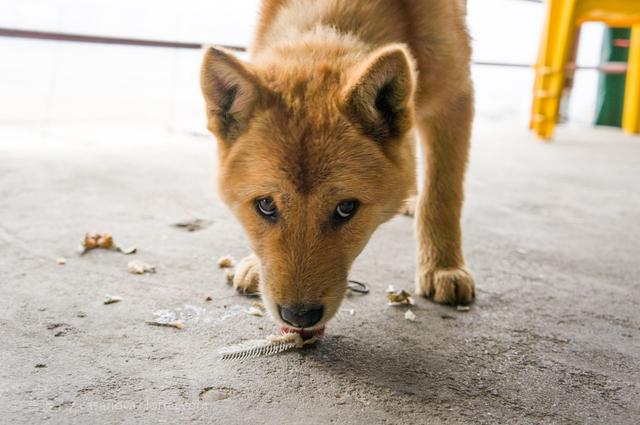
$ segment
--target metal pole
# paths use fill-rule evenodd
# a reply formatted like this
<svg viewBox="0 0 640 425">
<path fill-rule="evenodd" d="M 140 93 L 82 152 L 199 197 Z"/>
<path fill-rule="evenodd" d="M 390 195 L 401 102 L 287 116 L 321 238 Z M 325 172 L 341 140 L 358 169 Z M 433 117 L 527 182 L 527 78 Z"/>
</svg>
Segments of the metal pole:
<svg viewBox="0 0 640 425">
<path fill-rule="evenodd" d="M 149 47 L 171 48 L 186 49 L 202 49 L 205 45 L 214 43 L 182 42 L 126 38 L 75 34 L 0 28 L 0 36 L 18 38 L 43 40 L 118 45 Z M 570 70 L 595 70 L 607 74 L 622 74 L 626 72 L 627 67 L 626 63 L 611 62 L 596 66 L 581 66 L 569 65 Z M 487 61 L 474 61 L 472 65 L 517 68 L 533 68 L 533 65 L 520 63 L 507 63 Z M 239 52 L 247 52 L 246 48 L 241 46 L 227 45 L 216 45 L 220 47 Z"/>
</svg>

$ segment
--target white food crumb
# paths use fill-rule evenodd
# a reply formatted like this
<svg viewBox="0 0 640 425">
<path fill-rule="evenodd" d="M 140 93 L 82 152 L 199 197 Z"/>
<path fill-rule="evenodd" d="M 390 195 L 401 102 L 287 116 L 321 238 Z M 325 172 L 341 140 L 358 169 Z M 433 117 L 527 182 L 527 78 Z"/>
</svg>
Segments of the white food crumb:
<svg viewBox="0 0 640 425">
<path fill-rule="evenodd" d="M 141 261 L 135 260 L 129 262 L 127 266 L 128 272 L 134 274 L 143 274 L 147 272 L 151 273 L 155 273 L 155 266 Z"/>
<path fill-rule="evenodd" d="M 469 311 L 471 307 L 469 306 L 462 305 L 458 305 L 457 307 L 457 311 L 461 311 L 464 312 Z"/>
<path fill-rule="evenodd" d="M 60 265 L 65 265 L 66 263 L 66 259 L 64 257 L 60 257 L 56 259 L 57 264 Z"/>
<path fill-rule="evenodd" d="M 416 320 L 416 316 L 411 310 L 407 310 L 404 316 L 406 320 L 413 321 L 415 322 Z"/>
<path fill-rule="evenodd" d="M 103 303 L 103 304 L 108 305 L 106 304 L 111 304 L 119 302 L 122 300 L 120 297 L 116 296 L 106 295 L 104 300 Z"/>
<path fill-rule="evenodd" d="M 251 315 L 259 317 L 263 317 L 264 315 L 263 311 L 259 308 L 255 307 L 252 306 L 247 312 L 250 316 Z"/>
</svg>

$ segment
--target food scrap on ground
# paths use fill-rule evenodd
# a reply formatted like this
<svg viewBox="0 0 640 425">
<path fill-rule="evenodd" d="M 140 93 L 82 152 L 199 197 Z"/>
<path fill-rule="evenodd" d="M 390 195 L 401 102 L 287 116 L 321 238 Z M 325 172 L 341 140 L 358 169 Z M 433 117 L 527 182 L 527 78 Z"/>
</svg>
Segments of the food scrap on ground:
<svg viewBox="0 0 640 425">
<path fill-rule="evenodd" d="M 115 249 L 120 252 L 126 255 L 129 255 L 135 253 L 137 250 L 137 248 L 132 246 L 124 248 L 119 246 L 116 246 Z"/>
<path fill-rule="evenodd" d="M 396 291 L 394 287 L 390 285 L 387 290 L 388 305 L 394 306 L 407 305 L 415 305 L 410 293 L 404 290 Z"/>
<path fill-rule="evenodd" d="M 308 338 L 304 338 L 304 336 L 300 333 L 294 332 L 289 333 L 285 333 L 280 335 L 272 335 L 267 338 L 270 342 L 275 343 L 285 343 L 289 341 L 295 342 L 295 348 L 300 349 L 307 346 L 313 345 L 320 340 L 316 336 L 312 336 Z"/>
<path fill-rule="evenodd" d="M 181 317 L 181 314 L 175 311 L 167 310 L 159 310 L 154 313 L 154 319 L 145 321 L 146 324 L 153 326 L 168 327 L 172 327 L 178 329 L 183 329 L 185 325 Z"/>
<path fill-rule="evenodd" d="M 207 227 L 211 224 L 211 221 L 197 218 L 196 219 L 188 220 L 176 223 L 171 226 L 185 230 L 189 232 L 200 230 Z"/>
<path fill-rule="evenodd" d="M 185 326 L 183 321 L 179 320 L 172 321 L 168 322 L 157 320 L 147 320 L 149 321 L 145 321 L 145 323 L 152 326 L 167 327 L 172 327 L 178 329 L 183 329 Z"/>
<path fill-rule="evenodd" d="M 115 250 L 127 255 L 135 253 L 137 248 L 133 247 L 129 247 L 125 248 L 121 247 L 115 243 L 112 236 L 107 233 L 100 234 L 100 233 L 91 234 L 86 232 L 84 238 L 78 249 L 81 256 L 88 251 L 94 249 L 98 249 Z"/>
<path fill-rule="evenodd" d="M 265 307 L 263 303 L 261 302 L 253 302 L 250 308 L 247 312 L 248 314 L 259 317 L 263 317 L 264 315 L 264 311 Z"/>
<path fill-rule="evenodd" d="M 221 268 L 229 268 L 233 267 L 234 263 L 233 257 L 229 256 L 221 256 L 217 261 L 218 267 Z"/>
<path fill-rule="evenodd" d="M 466 305 L 458 305 L 457 307 L 457 311 L 466 312 L 470 310 L 471 308 L 470 306 Z"/>
<path fill-rule="evenodd" d="M 104 304 L 106 305 L 116 303 L 121 301 L 123 299 L 117 296 L 107 295 L 106 295 L 104 300 L 103 303 Z"/>
<path fill-rule="evenodd" d="M 235 276 L 234 272 L 230 269 L 225 269 L 225 280 L 228 285 L 233 285 L 234 276 Z"/>
<path fill-rule="evenodd" d="M 60 257 L 56 259 L 56 263 L 59 265 L 65 265 L 66 263 L 66 259 L 64 257 Z"/>
<path fill-rule="evenodd" d="M 213 300 L 214 299 L 210 296 L 206 296 L 205 301 L 209 302 Z"/>
<path fill-rule="evenodd" d="M 134 274 L 155 273 L 156 271 L 155 266 L 145 262 L 136 260 L 128 262 L 127 268 L 128 272 Z"/>
<path fill-rule="evenodd" d="M 250 315 L 258 317 L 263 317 L 264 315 L 264 314 L 263 310 L 254 306 L 253 306 L 249 308 L 250 309 L 246 312 Z"/>
<path fill-rule="evenodd" d="M 411 321 L 415 322 L 416 320 L 416 316 L 411 310 L 407 310 L 404 315 L 405 319 Z"/>
</svg>

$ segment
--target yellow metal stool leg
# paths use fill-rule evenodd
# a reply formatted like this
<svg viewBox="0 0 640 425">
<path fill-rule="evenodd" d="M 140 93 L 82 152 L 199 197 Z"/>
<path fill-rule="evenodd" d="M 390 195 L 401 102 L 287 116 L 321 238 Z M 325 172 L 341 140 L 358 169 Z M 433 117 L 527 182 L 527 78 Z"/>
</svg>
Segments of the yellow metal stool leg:
<svg viewBox="0 0 640 425">
<path fill-rule="evenodd" d="M 549 25 L 550 23 L 548 17 L 546 17 L 542 33 L 540 38 L 537 56 L 534 69 L 535 75 L 530 119 L 529 128 L 533 130 L 535 126 L 535 121 L 536 113 L 539 108 L 540 99 L 537 95 L 541 90 L 543 74 L 540 72 L 544 67 L 544 60 L 549 43 Z"/>
<path fill-rule="evenodd" d="M 631 34 L 625 90 L 622 126 L 624 132 L 632 134 L 640 133 L 640 24 L 633 24 Z"/>
<path fill-rule="evenodd" d="M 536 80 L 531 122 L 534 131 L 541 139 L 550 139 L 558 119 L 559 106 L 563 88 L 567 62 L 575 31 L 575 12 L 576 0 L 549 0 L 545 31 L 545 35 L 540 48 L 539 61 L 536 67 Z"/>
</svg>

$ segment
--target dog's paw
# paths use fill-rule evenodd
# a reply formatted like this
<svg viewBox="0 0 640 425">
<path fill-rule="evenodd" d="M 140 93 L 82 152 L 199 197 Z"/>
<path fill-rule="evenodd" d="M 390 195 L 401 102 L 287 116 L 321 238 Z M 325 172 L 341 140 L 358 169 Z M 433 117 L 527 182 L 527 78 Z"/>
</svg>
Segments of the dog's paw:
<svg viewBox="0 0 640 425">
<path fill-rule="evenodd" d="M 466 305 L 471 303 L 475 296 L 475 283 L 473 278 L 469 271 L 464 268 L 449 268 L 447 269 L 435 269 L 424 271 L 418 271 L 416 278 L 416 293 L 431 299 L 435 302 L 443 304 L 458 305 Z"/>
<path fill-rule="evenodd" d="M 244 258 L 238 263 L 233 279 L 233 285 L 238 292 L 242 294 L 255 294 L 259 292 L 259 280 L 260 276 L 259 272 L 260 268 L 260 263 L 257 257 L 253 254 Z"/>
<path fill-rule="evenodd" d="M 407 199 L 406 199 L 399 211 L 399 214 L 406 215 L 404 216 L 414 217 L 415 215 L 416 208 L 417 204 L 417 196 L 413 196 Z"/>
</svg>

